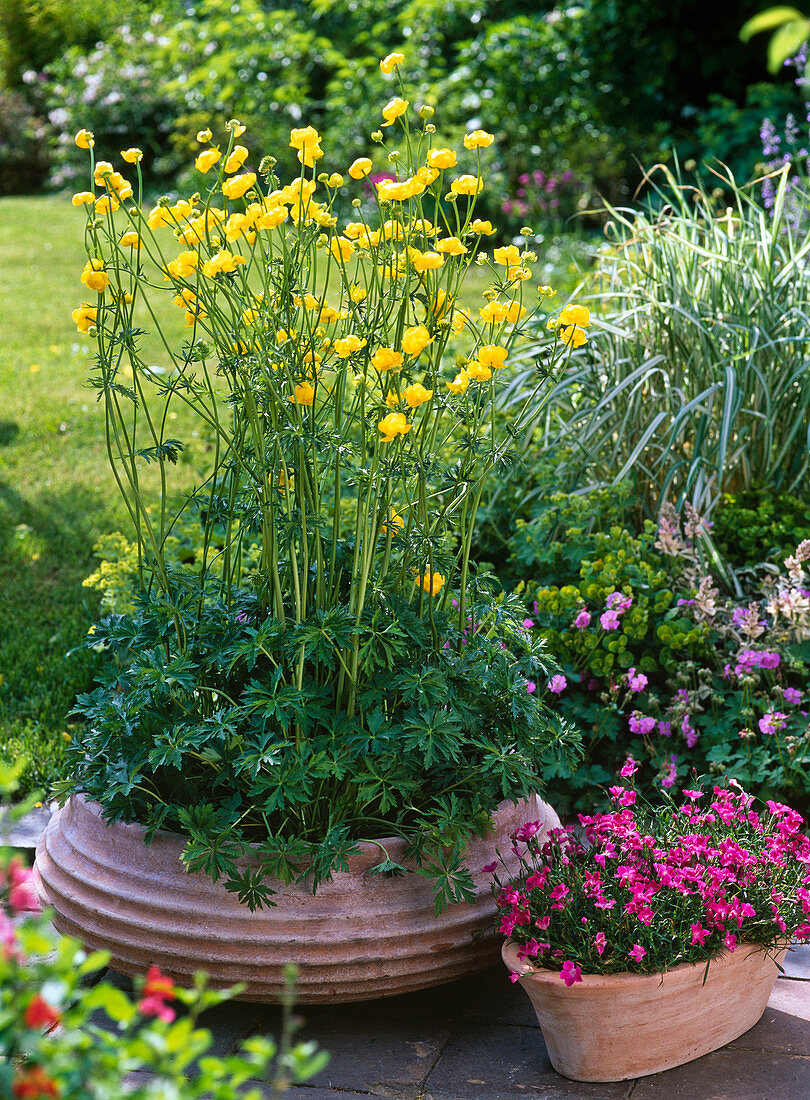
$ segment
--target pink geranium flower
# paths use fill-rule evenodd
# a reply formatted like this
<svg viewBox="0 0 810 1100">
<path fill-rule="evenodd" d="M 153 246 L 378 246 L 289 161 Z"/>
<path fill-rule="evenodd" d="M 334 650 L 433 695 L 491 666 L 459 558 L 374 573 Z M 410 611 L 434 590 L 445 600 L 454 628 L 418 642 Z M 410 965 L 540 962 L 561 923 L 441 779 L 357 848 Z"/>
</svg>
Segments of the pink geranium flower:
<svg viewBox="0 0 810 1100">
<path fill-rule="evenodd" d="M 567 688 L 567 681 L 564 675 L 558 674 L 551 678 L 551 679 L 548 683 L 548 690 L 559 695 Z"/>
<path fill-rule="evenodd" d="M 648 685 L 648 677 L 642 673 L 637 673 L 635 667 L 631 667 L 628 671 L 628 687 L 631 692 L 637 693 L 643 691 Z"/>
</svg>

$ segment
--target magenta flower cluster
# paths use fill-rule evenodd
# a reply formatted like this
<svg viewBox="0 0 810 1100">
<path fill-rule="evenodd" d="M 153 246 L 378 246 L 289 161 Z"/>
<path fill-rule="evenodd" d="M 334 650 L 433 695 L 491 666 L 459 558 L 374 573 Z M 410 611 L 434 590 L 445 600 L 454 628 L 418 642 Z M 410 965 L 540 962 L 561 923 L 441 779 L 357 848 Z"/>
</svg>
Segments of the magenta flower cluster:
<svg viewBox="0 0 810 1100">
<path fill-rule="evenodd" d="M 621 617 L 632 605 L 634 597 L 615 590 L 607 596 L 605 610 L 600 614 L 599 621 L 602 628 L 607 631 L 617 630 L 620 625 Z M 585 630 L 590 626 L 592 614 L 586 607 L 578 612 L 573 624 L 577 630 Z"/>
<path fill-rule="evenodd" d="M 555 830 L 547 839 L 528 826 L 517 831 L 513 839 L 522 866 L 519 879 L 504 883 L 497 875 L 497 862 L 484 869 L 493 872 L 500 932 L 519 944 L 518 957 L 528 965 L 557 971 L 567 986 L 582 980 L 582 973 L 658 972 L 683 963 L 707 962 L 724 949 L 733 952 L 740 943 L 754 943 L 775 950 L 789 941 L 810 941 L 810 843 L 800 814 L 772 800 L 758 813 L 752 796 L 732 781 L 728 787 L 715 786 L 709 791 L 685 789 L 680 806 L 671 800 L 654 808 L 640 803 L 631 785 L 611 787 L 612 812 L 579 817 L 579 826 Z M 632 783 L 637 763 L 628 757 L 621 776 Z"/>
</svg>

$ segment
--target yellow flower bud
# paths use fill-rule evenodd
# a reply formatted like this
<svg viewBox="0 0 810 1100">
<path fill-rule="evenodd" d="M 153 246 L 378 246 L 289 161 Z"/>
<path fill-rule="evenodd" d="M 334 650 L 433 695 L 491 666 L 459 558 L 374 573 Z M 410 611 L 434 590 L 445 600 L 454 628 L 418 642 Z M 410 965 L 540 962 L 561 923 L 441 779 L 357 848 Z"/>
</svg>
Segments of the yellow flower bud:
<svg viewBox="0 0 810 1100">
<path fill-rule="evenodd" d="M 386 75 L 390 75 L 398 66 L 404 62 L 405 58 L 403 53 L 393 52 L 380 61 L 380 70 Z"/>
<path fill-rule="evenodd" d="M 361 179 L 368 175 L 372 168 L 372 161 L 368 158 L 362 157 L 355 160 L 348 169 L 348 173 L 351 178 L 357 180 Z"/>
</svg>

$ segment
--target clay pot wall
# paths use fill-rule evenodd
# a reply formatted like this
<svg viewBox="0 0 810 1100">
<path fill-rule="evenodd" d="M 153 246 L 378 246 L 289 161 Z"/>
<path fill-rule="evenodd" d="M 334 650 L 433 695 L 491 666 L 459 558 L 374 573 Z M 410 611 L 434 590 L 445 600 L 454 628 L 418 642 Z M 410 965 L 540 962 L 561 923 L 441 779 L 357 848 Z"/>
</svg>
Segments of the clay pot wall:
<svg viewBox="0 0 810 1100">
<path fill-rule="evenodd" d="M 497 812 L 495 833 L 470 845 L 467 858 L 475 880 L 477 903 L 454 905 L 435 917 L 431 881 L 414 873 L 391 878 L 365 873 L 382 858 L 379 844 L 364 843 L 346 872 L 338 872 L 313 895 L 310 887 L 277 884 L 276 906 L 253 912 L 204 874 L 187 874 L 180 859 L 185 839 L 160 830 L 150 845 L 144 845 L 144 829 L 139 825 L 104 824 L 98 807 L 74 796 L 52 819 L 37 851 L 38 887 L 44 902 L 53 907 L 55 928 L 81 940 L 90 948 L 111 951 L 113 968 L 128 974 L 144 973 L 153 962 L 180 984 L 190 984 L 195 971 L 205 970 L 214 988 L 245 982 L 244 1000 L 275 1000 L 283 987 L 283 965 L 292 962 L 301 967 L 296 1000 L 302 1003 L 362 1001 L 440 984 L 489 965 L 497 958 L 498 944 L 492 931 L 496 907 L 490 893 L 490 878 L 478 869 L 495 858 L 496 847 L 510 860 L 509 834 L 526 821 L 542 820 L 546 829 L 560 824 L 552 809 L 535 797 L 517 805 L 503 803 Z M 381 840 L 392 858 L 404 863 L 404 840 Z"/>
<path fill-rule="evenodd" d="M 594 1082 L 621 1081 L 667 1070 L 707 1054 L 740 1036 L 757 1022 L 766 1006 L 779 972 L 773 957 L 754 945 L 740 945 L 732 954 L 726 951 L 706 969 L 706 964 L 678 966 L 661 974 L 582 975 L 582 980 L 567 988 L 557 970 L 535 969 L 517 958 L 517 945 L 507 941 L 501 953 L 510 970 L 520 975 L 518 980 L 532 1002 L 545 1039 L 551 1063 L 558 1072 L 574 1080 Z M 784 958 L 784 950 L 776 957 L 779 962 Z"/>
</svg>

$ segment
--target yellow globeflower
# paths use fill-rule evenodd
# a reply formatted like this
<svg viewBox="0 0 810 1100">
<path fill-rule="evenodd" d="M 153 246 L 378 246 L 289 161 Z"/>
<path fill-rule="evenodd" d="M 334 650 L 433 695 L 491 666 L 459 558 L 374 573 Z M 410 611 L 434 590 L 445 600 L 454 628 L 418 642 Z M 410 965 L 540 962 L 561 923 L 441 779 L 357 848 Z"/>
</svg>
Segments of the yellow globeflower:
<svg viewBox="0 0 810 1100">
<path fill-rule="evenodd" d="M 383 126 L 392 126 L 396 119 L 402 116 L 409 106 L 409 102 L 399 97 L 394 97 L 382 108 L 382 113 L 385 120 Z"/>
<path fill-rule="evenodd" d="M 104 269 L 104 262 L 100 259 L 92 259 L 88 261 L 83 270 L 80 278 L 81 282 L 90 289 L 102 294 L 106 288 L 110 284 L 110 280 Z"/>
<path fill-rule="evenodd" d="M 224 167 L 226 173 L 233 173 L 241 169 L 249 154 L 247 148 L 237 144 L 226 159 Z"/>
<path fill-rule="evenodd" d="M 125 247 L 131 247 L 137 249 L 141 248 L 143 243 L 137 232 L 133 231 L 128 231 L 121 236 L 119 243 Z"/>
<path fill-rule="evenodd" d="M 222 193 L 228 198 L 233 199 L 241 197 L 255 185 L 257 178 L 255 173 L 249 172 L 234 176 L 229 179 L 224 181 L 222 185 Z"/>
<path fill-rule="evenodd" d="M 403 396 L 408 405 L 414 410 L 431 399 L 434 391 L 426 389 L 421 383 L 415 383 L 408 386 L 404 391 Z"/>
<path fill-rule="evenodd" d="M 369 174 L 372 168 L 372 161 L 366 157 L 362 157 L 355 160 L 348 169 L 348 174 L 352 179 L 359 180 L 363 178 Z"/>
<path fill-rule="evenodd" d="M 139 163 L 143 157 L 143 151 L 135 146 L 126 150 L 121 151 L 121 156 L 124 161 L 128 163 L 135 164 Z"/>
<path fill-rule="evenodd" d="M 496 231 L 489 220 L 475 219 L 469 227 L 472 232 L 478 235 L 493 235 Z"/>
<path fill-rule="evenodd" d="M 368 342 L 354 334 L 351 334 L 343 338 L 336 339 L 333 344 L 336 354 L 342 358 L 347 358 L 351 355 L 363 349 Z"/>
<path fill-rule="evenodd" d="M 381 347 L 373 355 L 371 362 L 375 369 L 379 371 L 396 370 L 402 366 L 404 360 L 401 353 L 389 348 Z"/>
<path fill-rule="evenodd" d="M 402 348 L 405 353 L 412 356 L 418 356 L 433 340 L 428 331 L 423 325 L 417 325 L 405 331 L 402 340 Z"/>
<path fill-rule="evenodd" d="M 583 329 L 574 325 L 568 326 L 560 326 L 559 330 L 560 338 L 565 345 L 572 348 L 578 348 L 584 345 L 587 341 L 587 335 Z"/>
<path fill-rule="evenodd" d="M 494 249 L 493 256 L 494 262 L 499 265 L 508 266 L 520 264 L 520 251 L 514 244 Z"/>
<path fill-rule="evenodd" d="M 97 186 L 103 186 L 105 178 L 114 175 L 114 170 L 113 165 L 107 161 L 99 161 L 95 163 L 94 174 L 94 181 Z"/>
<path fill-rule="evenodd" d="M 165 269 L 166 276 L 178 279 L 188 278 L 194 275 L 198 265 L 199 257 L 196 251 L 190 250 L 181 253 L 173 260 L 168 263 Z"/>
<path fill-rule="evenodd" d="M 479 316 L 482 321 L 486 323 L 498 323 L 505 319 L 509 308 L 507 304 L 495 301 L 489 301 L 486 305 L 479 309 Z"/>
<path fill-rule="evenodd" d="M 214 149 L 208 149 L 197 155 L 195 162 L 195 168 L 202 173 L 207 173 L 213 165 L 217 163 L 221 156 L 221 151 Z"/>
<path fill-rule="evenodd" d="M 465 247 L 459 238 L 452 236 L 436 242 L 436 251 L 453 256 L 459 256 L 467 254 L 469 250 Z"/>
<path fill-rule="evenodd" d="M 584 328 L 590 325 L 590 313 L 587 307 L 575 305 L 567 305 L 561 310 L 558 321 L 560 326 L 576 325 Z"/>
<path fill-rule="evenodd" d="M 414 179 L 424 187 L 430 186 L 439 175 L 439 171 L 437 167 L 421 166 L 415 173 Z"/>
<path fill-rule="evenodd" d="M 421 588 L 431 596 L 435 596 L 440 590 L 445 582 L 445 577 L 441 574 L 437 572 L 427 572 L 422 574 L 417 574 L 417 582 Z"/>
<path fill-rule="evenodd" d="M 398 434 L 406 435 L 411 429 L 412 425 L 408 423 L 404 414 L 397 412 L 390 412 L 378 424 L 378 429 L 381 433 L 383 442 L 392 442 Z"/>
<path fill-rule="evenodd" d="M 432 168 L 443 170 L 454 167 L 457 163 L 457 155 L 455 151 L 448 148 L 432 149 L 427 154 L 427 163 Z"/>
<path fill-rule="evenodd" d="M 473 176 L 468 174 L 455 178 L 451 184 L 450 189 L 453 194 L 475 196 L 483 189 L 483 180 L 479 177 Z"/>
<path fill-rule="evenodd" d="M 459 335 L 469 323 L 471 319 L 467 310 L 454 310 L 451 319 L 450 324 L 452 332 Z"/>
<path fill-rule="evenodd" d="M 454 394 L 463 395 L 466 391 L 470 382 L 470 377 L 467 371 L 463 369 L 456 375 L 454 381 L 446 383 L 448 389 Z"/>
<path fill-rule="evenodd" d="M 411 260 L 412 266 L 417 272 L 424 272 L 437 269 L 443 266 L 444 262 L 444 257 L 437 252 L 417 253 Z"/>
<path fill-rule="evenodd" d="M 73 310 L 71 315 L 79 333 L 88 333 L 90 329 L 97 325 L 97 316 L 98 312 L 97 308 L 90 305 L 89 303 L 83 302 L 77 309 Z"/>
<path fill-rule="evenodd" d="M 313 126 L 291 129 L 289 146 L 297 150 L 297 156 L 300 163 L 307 167 L 313 167 L 316 160 L 321 158 L 323 154 L 320 144 L 322 137 Z"/>
<path fill-rule="evenodd" d="M 484 345 L 477 351 L 477 359 L 480 365 L 486 368 L 501 369 L 506 366 L 506 360 L 508 353 L 507 349 L 499 345 Z"/>
<path fill-rule="evenodd" d="M 197 143 L 204 144 L 210 141 L 212 136 L 212 132 L 209 127 L 196 133 L 196 137 Z"/>
<path fill-rule="evenodd" d="M 386 75 L 390 75 L 396 67 L 403 63 L 405 59 L 404 54 L 396 52 L 392 52 L 380 61 L 380 70 Z"/>
<path fill-rule="evenodd" d="M 474 381 L 487 381 L 492 377 L 492 373 L 490 369 L 476 360 L 474 360 L 467 365 L 466 371 L 470 379 Z"/>
<path fill-rule="evenodd" d="M 354 304 L 360 304 L 367 296 L 367 292 L 365 288 L 358 284 L 353 284 L 349 289 L 349 297 Z"/>
<path fill-rule="evenodd" d="M 72 198 L 72 205 L 76 207 L 85 204 L 89 204 L 95 202 L 95 195 L 93 192 L 85 191 L 74 194 Z"/>
<path fill-rule="evenodd" d="M 525 315 L 527 311 L 526 308 L 516 301 L 511 301 L 508 306 L 505 316 L 506 320 L 513 324 L 517 324 Z"/>
<path fill-rule="evenodd" d="M 234 271 L 238 265 L 246 263 L 245 259 L 239 255 L 234 255 L 228 250 L 221 250 L 209 259 L 202 267 L 202 273 L 207 277 L 212 278 L 221 273 L 229 273 Z"/>
<path fill-rule="evenodd" d="M 390 529 L 392 536 L 397 534 L 405 527 L 404 519 L 396 512 L 394 508 L 390 509 L 390 518 L 381 524 L 380 530 L 382 534 L 388 534 Z"/>
<path fill-rule="evenodd" d="M 354 246 L 350 240 L 344 237 L 336 237 L 331 239 L 329 247 L 334 258 L 344 262 L 350 259 L 354 252 Z"/>
<path fill-rule="evenodd" d="M 303 381 L 295 386 L 294 395 L 292 399 L 297 404 L 308 406 L 312 406 L 314 402 L 315 388 L 313 384 L 307 381 Z"/>
<path fill-rule="evenodd" d="M 478 129 L 466 135 L 463 141 L 464 147 L 470 150 L 490 146 L 494 141 L 494 135 L 480 129 Z"/>
<path fill-rule="evenodd" d="M 84 149 L 91 149 L 94 145 L 94 134 L 90 131 L 86 129 L 80 129 L 76 135 L 74 140 L 77 147 Z"/>
</svg>

